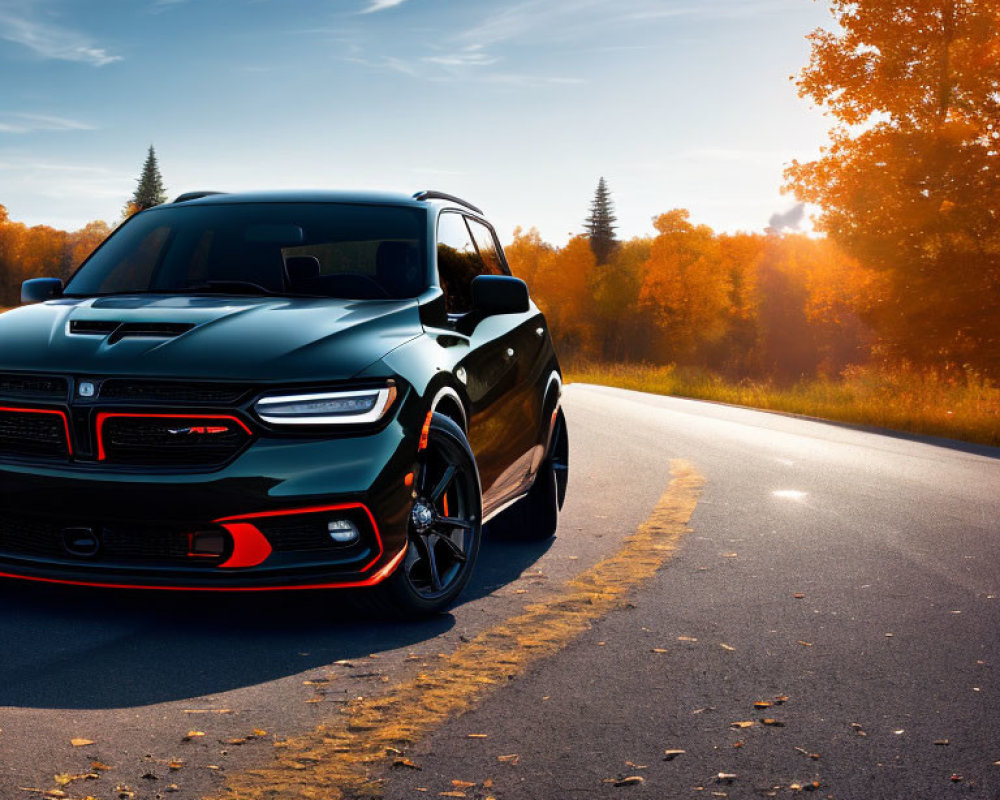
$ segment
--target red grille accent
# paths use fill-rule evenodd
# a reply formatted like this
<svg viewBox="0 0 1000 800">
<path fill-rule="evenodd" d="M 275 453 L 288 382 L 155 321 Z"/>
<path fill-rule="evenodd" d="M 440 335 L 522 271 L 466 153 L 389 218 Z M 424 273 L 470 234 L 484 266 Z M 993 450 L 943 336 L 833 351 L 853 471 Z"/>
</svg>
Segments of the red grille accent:
<svg viewBox="0 0 1000 800">
<path fill-rule="evenodd" d="M 53 456 L 67 458 L 72 455 L 72 449 L 67 416 L 62 410 L 0 407 L 0 452 L 17 455 Z"/>
</svg>

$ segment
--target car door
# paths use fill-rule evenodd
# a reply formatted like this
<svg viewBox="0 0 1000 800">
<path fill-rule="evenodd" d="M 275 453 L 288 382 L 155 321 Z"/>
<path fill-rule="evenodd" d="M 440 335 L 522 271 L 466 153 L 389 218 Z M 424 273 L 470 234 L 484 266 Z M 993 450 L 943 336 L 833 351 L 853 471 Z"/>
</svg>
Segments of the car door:
<svg viewBox="0 0 1000 800">
<path fill-rule="evenodd" d="M 467 351 L 456 366 L 455 373 L 464 383 L 470 403 L 469 440 L 478 463 L 483 491 L 485 515 L 523 491 L 538 431 L 524 392 L 526 355 L 522 330 L 533 315 L 530 311 L 524 314 L 508 314 L 479 318 L 472 305 L 472 281 L 480 274 L 505 274 L 492 232 L 476 220 L 460 212 L 443 211 L 438 222 L 438 269 L 450 325 L 467 340 Z M 476 241 L 473 230 L 479 235 L 480 245 Z"/>
</svg>

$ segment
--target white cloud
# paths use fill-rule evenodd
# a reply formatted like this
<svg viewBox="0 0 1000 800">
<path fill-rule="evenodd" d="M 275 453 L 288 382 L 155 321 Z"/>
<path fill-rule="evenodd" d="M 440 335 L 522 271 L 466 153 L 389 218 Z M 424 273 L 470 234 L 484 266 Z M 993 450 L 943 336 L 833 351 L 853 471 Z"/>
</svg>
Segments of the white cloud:
<svg viewBox="0 0 1000 800">
<path fill-rule="evenodd" d="M 4 113 L 0 111 L 0 133 L 19 134 L 47 131 L 73 131 L 96 130 L 96 126 L 82 121 L 57 116 L 18 112 Z"/>
<path fill-rule="evenodd" d="M 370 5 L 360 13 L 367 14 L 381 11 L 398 6 L 407 1 L 405 0 L 371 0 Z"/>
<path fill-rule="evenodd" d="M 488 66 L 496 63 L 500 59 L 488 55 L 475 49 L 467 49 L 453 54 L 427 57 L 422 60 L 426 62 L 448 67 L 471 67 Z"/>
<path fill-rule="evenodd" d="M 33 3 L 29 0 L 0 0 L 0 38 L 24 46 L 43 58 L 84 63 L 99 67 L 122 60 L 120 56 L 109 54 L 105 48 L 96 47 L 86 34 L 32 18 Z"/>
<path fill-rule="evenodd" d="M 153 14 L 157 14 L 162 13 L 180 5 L 188 3 L 190 0 L 153 0 L 149 10 Z"/>
</svg>

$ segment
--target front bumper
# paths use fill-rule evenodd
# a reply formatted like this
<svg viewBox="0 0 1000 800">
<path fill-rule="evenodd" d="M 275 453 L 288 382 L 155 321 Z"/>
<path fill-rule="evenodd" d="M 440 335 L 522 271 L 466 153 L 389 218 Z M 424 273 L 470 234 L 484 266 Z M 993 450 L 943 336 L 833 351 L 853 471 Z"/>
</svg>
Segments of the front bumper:
<svg viewBox="0 0 1000 800">
<path fill-rule="evenodd" d="M 370 586 L 389 576 L 401 560 L 405 547 L 411 497 L 404 477 L 414 470 L 417 441 L 397 419 L 375 432 L 332 438 L 291 438 L 261 435 L 227 466 L 207 472 L 108 467 L 102 464 L 43 465 L 24 463 L 0 463 L 0 576 L 66 583 L 134 588 L 195 589 L 219 591 Z M 325 528 L 329 519 L 353 519 L 361 539 L 344 547 L 330 540 Z M 195 552 L 192 536 L 214 536 L 221 538 L 221 551 L 210 556 Z M 95 547 L 76 546 L 93 534 Z"/>
</svg>

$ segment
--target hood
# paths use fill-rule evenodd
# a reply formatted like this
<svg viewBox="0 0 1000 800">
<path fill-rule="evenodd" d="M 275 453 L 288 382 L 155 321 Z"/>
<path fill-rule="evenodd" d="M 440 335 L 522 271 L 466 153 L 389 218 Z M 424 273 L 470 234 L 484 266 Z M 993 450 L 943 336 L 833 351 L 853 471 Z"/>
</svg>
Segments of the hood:
<svg viewBox="0 0 1000 800">
<path fill-rule="evenodd" d="M 22 307 L 0 315 L 0 369 L 93 376 L 128 376 L 265 382 L 338 380 L 350 378 L 400 344 L 422 333 L 417 304 L 414 300 L 370 301 L 301 298 L 133 295 L 82 299 L 65 298 Z"/>
</svg>

